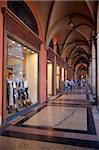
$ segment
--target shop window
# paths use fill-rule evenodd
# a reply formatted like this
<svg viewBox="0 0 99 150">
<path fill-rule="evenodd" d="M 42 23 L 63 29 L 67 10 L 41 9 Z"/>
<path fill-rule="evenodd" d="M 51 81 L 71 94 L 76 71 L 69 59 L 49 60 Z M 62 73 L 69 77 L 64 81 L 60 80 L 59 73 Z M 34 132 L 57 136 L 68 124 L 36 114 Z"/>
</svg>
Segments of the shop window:
<svg viewBox="0 0 99 150">
<path fill-rule="evenodd" d="M 48 60 L 47 63 L 47 76 L 48 74 L 47 79 L 47 85 L 48 97 L 52 96 L 52 93 L 53 89 L 52 91 L 53 85 L 53 66 L 52 62 Z"/>
<path fill-rule="evenodd" d="M 20 0 L 22 1 L 8 1 L 8 8 L 18 17 L 32 30 L 33 30 L 34 33 L 38 35 L 39 35 L 37 24 L 34 16 L 29 8 L 24 1 Z"/>
<path fill-rule="evenodd" d="M 62 68 L 62 82 L 64 82 L 64 68 Z"/>
<path fill-rule="evenodd" d="M 64 83 L 65 80 L 65 75 L 64 77 L 65 73 L 64 71 L 66 70 L 62 67 L 62 88 L 61 86 L 62 90 L 63 92 L 64 90 L 65 81 Z"/>
<path fill-rule="evenodd" d="M 25 107 L 28 107 L 33 104 L 37 103 L 38 97 L 38 92 L 37 94 L 38 88 L 38 54 L 30 49 L 19 43 L 9 38 L 7 38 L 8 55 L 7 58 L 6 75 L 7 98 L 7 109 L 8 113 L 13 113 L 11 112 L 19 111 Z"/>
<path fill-rule="evenodd" d="M 65 81 L 67 78 L 67 70 L 65 70 Z"/>
<path fill-rule="evenodd" d="M 56 70 L 56 92 L 58 93 L 59 92 L 60 82 L 60 67 L 57 63 Z"/>
</svg>

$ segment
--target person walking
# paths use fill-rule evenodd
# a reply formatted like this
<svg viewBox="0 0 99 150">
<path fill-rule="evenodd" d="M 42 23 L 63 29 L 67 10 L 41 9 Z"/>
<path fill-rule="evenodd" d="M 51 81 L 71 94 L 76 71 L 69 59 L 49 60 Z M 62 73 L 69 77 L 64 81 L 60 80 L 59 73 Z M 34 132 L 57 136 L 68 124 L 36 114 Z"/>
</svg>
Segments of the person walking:
<svg viewBox="0 0 99 150">
<path fill-rule="evenodd" d="M 74 85 L 74 82 L 72 78 L 70 81 L 70 87 L 71 93 Z"/>
<path fill-rule="evenodd" d="M 68 79 L 67 78 L 65 82 L 66 94 L 70 93 L 69 92 L 70 84 Z"/>
</svg>

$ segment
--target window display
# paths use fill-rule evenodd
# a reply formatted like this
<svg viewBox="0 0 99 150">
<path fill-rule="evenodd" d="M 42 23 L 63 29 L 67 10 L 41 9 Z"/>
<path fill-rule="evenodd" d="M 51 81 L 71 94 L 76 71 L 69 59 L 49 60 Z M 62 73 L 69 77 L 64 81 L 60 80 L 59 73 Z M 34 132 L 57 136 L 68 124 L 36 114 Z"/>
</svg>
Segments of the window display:
<svg viewBox="0 0 99 150">
<path fill-rule="evenodd" d="M 7 38 L 8 54 L 7 60 L 6 75 L 7 76 L 6 80 L 7 86 L 6 84 L 7 90 L 6 89 L 7 101 L 7 109 L 8 113 L 12 113 L 12 112 L 21 110 L 22 108 L 30 106 L 32 104 L 33 104 L 37 103 L 38 95 L 37 91 L 38 87 L 38 54 L 35 52 L 17 42 L 9 38 Z"/>
<path fill-rule="evenodd" d="M 59 92 L 60 80 L 60 67 L 57 63 L 56 68 L 56 92 L 58 93 Z"/>
</svg>

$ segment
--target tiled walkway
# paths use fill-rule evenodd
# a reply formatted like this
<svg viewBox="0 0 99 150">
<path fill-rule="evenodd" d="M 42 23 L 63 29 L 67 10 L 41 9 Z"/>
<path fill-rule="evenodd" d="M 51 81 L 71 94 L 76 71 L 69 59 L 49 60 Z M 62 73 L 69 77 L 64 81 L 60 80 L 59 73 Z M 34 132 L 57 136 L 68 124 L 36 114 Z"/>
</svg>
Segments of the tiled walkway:
<svg viewBox="0 0 99 150">
<path fill-rule="evenodd" d="M 22 116 L 19 116 L 11 122 L 9 126 L 4 133 L 0 137 L 0 150 L 84 150 L 96 149 L 99 150 L 99 113 L 96 108 L 96 106 L 92 106 L 88 100 L 86 98 L 85 90 L 83 89 L 74 89 L 73 92 L 67 95 L 66 94 L 59 96 L 59 97 L 52 100 L 49 100 L 49 102 L 44 104 L 38 108 L 33 109 L 29 114 L 26 114 Z"/>
</svg>

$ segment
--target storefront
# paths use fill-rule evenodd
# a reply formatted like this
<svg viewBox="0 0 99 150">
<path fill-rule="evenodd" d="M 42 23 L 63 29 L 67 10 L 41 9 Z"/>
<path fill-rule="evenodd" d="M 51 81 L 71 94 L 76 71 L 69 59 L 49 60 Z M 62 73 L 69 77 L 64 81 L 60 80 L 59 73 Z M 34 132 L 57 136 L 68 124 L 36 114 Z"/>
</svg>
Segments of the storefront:
<svg viewBox="0 0 99 150">
<path fill-rule="evenodd" d="M 53 95 L 53 63 L 49 60 L 47 60 L 47 93 L 48 97 L 49 97 Z"/>
<path fill-rule="evenodd" d="M 66 73 L 68 73 L 66 68 L 65 70 L 65 81 L 68 77 L 68 74 Z"/>
<path fill-rule="evenodd" d="M 56 93 L 59 93 L 60 87 L 60 65 L 58 64 L 56 64 Z"/>
<path fill-rule="evenodd" d="M 51 52 L 50 48 L 47 52 L 47 97 L 51 97 L 54 93 L 54 54 L 52 50 Z"/>
<path fill-rule="evenodd" d="M 62 82 L 64 82 L 65 78 L 65 70 L 62 66 Z"/>
<path fill-rule="evenodd" d="M 62 76 L 61 78 L 62 74 L 61 69 L 60 63 L 61 65 L 61 60 L 60 56 L 56 56 L 56 93 L 58 94 L 61 90 L 61 84 L 62 80 L 61 82 L 62 78 Z"/>
<path fill-rule="evenodd" d="M 28 27 L 13 13 L 8 9 L 5 9 L 4 12 L 4 61 L 4 69 L 5 67 L 3 74 L 4 74 L 3 87 L 4 88 L 3 93 L 4 97 L 3 98 L 3 121 L 6 122 L 7 115 L 14 113 L 17 111 L 21 111 L 25 108 L 35 104 L 38 103 L 39 99 L 39 95 L 38 91 L 39 87 L 39 80 L 38 82 L 39 76 L 39 54 L 40 46 L 42 42 L 40 40 L 29 27 Z"/>
<path fill-rule="evenodd" d="M 6 78 L 7 86 L 6 84 L 7 90 L 7 107 L 8 113 L 13 112 L 13 109 L 16 109 L 18 112 L 22 107 L 26 107 L 31 105 L 37 103 L 38 99 L 38 53 L 37 53 L 30 49 L 15 41 L 10 38 L 7 38 L 7 57 L 6 74 Z"/>
</svg>

